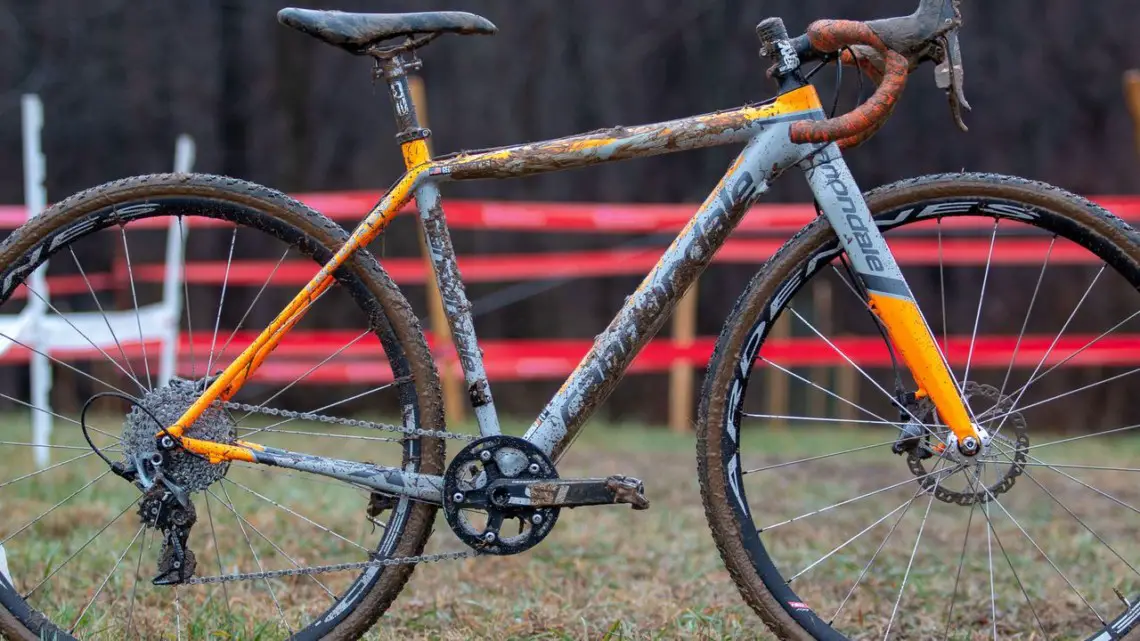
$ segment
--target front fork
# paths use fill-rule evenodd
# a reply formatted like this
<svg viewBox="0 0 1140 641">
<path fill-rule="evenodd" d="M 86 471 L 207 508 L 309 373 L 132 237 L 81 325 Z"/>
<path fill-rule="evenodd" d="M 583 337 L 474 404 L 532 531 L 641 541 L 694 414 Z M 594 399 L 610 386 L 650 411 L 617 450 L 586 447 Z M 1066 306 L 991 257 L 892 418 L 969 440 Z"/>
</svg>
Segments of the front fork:
<svg viewBox="0 0 1140 641">
<path fill-rule="evenodd" d="M 833 143 L 802 163 L 802 167 L 818 204 L 836 232 L 840 243 L 866 291 L 868 306 L 882 324 L 893 346 L 913 376 L 920 394 L 929 396 L 942 420 L 952 431 L 952 440 L 962 454 L 973 456 L 979 452 L 986 436 L 973 421 L 948 365 L 901 272 L 874 220 L 837 146 Z"/>
</svg>

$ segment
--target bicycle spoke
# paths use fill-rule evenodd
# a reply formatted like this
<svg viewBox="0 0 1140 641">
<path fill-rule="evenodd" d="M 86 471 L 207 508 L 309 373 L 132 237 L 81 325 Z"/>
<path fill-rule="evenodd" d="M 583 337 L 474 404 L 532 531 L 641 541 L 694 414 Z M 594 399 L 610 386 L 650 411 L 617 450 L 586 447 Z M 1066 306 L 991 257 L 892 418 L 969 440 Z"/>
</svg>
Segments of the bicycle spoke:
<svg viewBox="0 0 1140 641">
<path fill-rule="evenodd" d="M 885 395 L 889 400 L 894 401 L 894 396 L 888 392 L 872 377 L 849 357 L 846 353 L 841 350 L 826 336 L 816 328 L 801 315 L 790 305 L 785 308 L 802 322 L 805 326 L 815 334 L 837 353 L 843 359 L 857 371 L 877 389 Z M 916 423 L 922 425 L 924 423 L 912 414 L 909 408 L 903 407 L 900 408 Z"/>
<path fill-rule="evenodd" d="M 176 584 L 173 588 L 175 599 L 175 612 L 176 634 L 176 641 L 181 641 L 182 636 L 181 633 L 181 611 L 180 592 L 179 588 Z"/>
<path fill-rule="evenodd" d="M 995 217 L 986 259 L 976 313 L 972 330 L 964 372 L 961 380 L 965 381 L 969 380 L 969 374 L 971 366 L 981 314 L 983 308 L 984 298 L 989 276 L 999 223 L 999 219 Z"/>
<path fill-rule="evenodd" d="M 1047 463 L 1029 462 L 1019 464 L 1025 467 L 1039 467 L 1058 468 L 1081 469 L 1110 471 L 1129 472 L 1140 472 L 1140 468 L 1136 468 L 1074 464 Z M 982 459 L 988 461 L 992 461 L 992 459 Z"/>
<path fill-rule="evenodd" d="M 100 535 L 116 522 L 128 511 L 137 504 L 141 498 L 141 496 L 132 501 L 108 522 L 104 525 L 72 554 L 55 568 L 29 591 L 22 595 L 22 598 L 26 600 L 78 555 Z"/>
<path fill-rule="evenodd" d="M 263 573 L 265 571 L 261 561 L 243 524 L 242 519 L 238 516 L 237 521 L 241 532 L 251 552 L 259 571 Z M 286 618 L 271 584 L 266 578 L 262 579 L 270 595 L 281 619 L 287 630 L 292 634 L 293 631 Z M 228 504 L 232 502 L 225 485 L 221 485 L 221 489 L 226 496 L 226 502 L 219 497 L 209 488 L 206 489 L 207 493 L 212 495 L 219 502 L 233 511 L 233 508 Z M 236 510 L 234 513 L 237 516 Z"/>
<path fill-rule="evenodd" d="M 1106 379 L 1092 383 L 1022 407 L 1017 407 L 1015 402 L 1011 409 L 1007 413 L 988 419 L 988 423 L 1001 417 L 1002 421 L 992 435 L 996 436 L 1000 430 L 1006 418 L 1015 413 L 1022 412 L 1068 396 L 1074 394 L 1102 385 L 1135 373 L 1140 372 L 1140 366 L 1126 372 L 1112 376 Z"/>
<path fill-rule="evenodd" d="M 232 232 L 226 264 L 223 277 L 223 282 L 221 286 L 219 302 L 216 318 L 207 361 L 206 373 L 207 377 L 211 371 L 220 323 L 228 282 L 228 278 L 231 268 L 238 227 L 235 225 Z"/>
<path fill-rule="evenodd" d="M 859 410 L 885 424 L 893 424 L 900 430 L 902 429 L 900 423 L 892 423 L 875 413 L 813 382 L 770 360 L 765 357 L 761 356 L 759 360 L 794 378 L 846 404 Z"/>
<path fill-rule="evenodd" d="M 1135 574 L 1140 578 L 1140 572 L 1102 537 L 1101 535 L 1094 530 L 1032 475 L 1028 470 L 1023 470 L 1023 474 L 1028 478 L 1055 502 L 1079 524 L 1103 545 Z"/>
<path fill-rule="evenodd" d="M 1034 377 L 1046 361 L 1061 338 L 1064 332 L 1075 317 L 1107 266 L 1105 263 L 1097 272 L 1067 318 L 1042 357 L 1035 367 L 1028 380 L 1032 381 Z M 1011 405 L 1011 412 L 1015 411 L 1019 402 L 1029 387 L 1028 383 L 1018 392 Z M 997 435 L 1005 424 L 1005 417 L 992 434 Z"/>
<path fill-rule="evenodd" d="M 899 516 L 895 521 L 867 563 L 862 569 L 860 573 L 840 604 L 829 620 L 827 625 L 832 625 L 854 593 L 857 589 L 875 561 L 915 501 L 924 491 L 920 488 L 911 498 Z M 942 461 L 937 464 L 941 465 Z"/>
<path fill-rule="evenodd" d="M 1060 475 L 1065 477 L 1082 486 L 1108 499 L 1113 502 L 1134 512 L 1140 515 L 1140 509 L 1137 508 L 1118 498 L 1090 485 L 1083 481 L 1071 475 L 1054 465 L 1046 463 L 1032 455 L 1027 453 L 1027 458 L 1032 460 L 1036 463 Z"/>
<path fill-rule="evenodd" d="M 992 532 L 993 540 L 997 542 L 999 550 L 1005 559 L 1018 586 L 1025 599 L 1028 606 L 1045 638 L 1049 638 L 1047 634 L 1036 610 L 1020 578 L 1010 557 L 1003 544 L 997 531 L 990 518 L 987 501 L 986 508 L 983 513 L 986 519 L 988 528 L 987 535 Z M 996 637 L 996 609 L 992 612 L 995 634 Z M 988 489 L 983 486 L 983 490 L 989 495 Z M 992 564 L 992 546 L 990 551 Z M 972 489 L 976 490 L 976 486 L 972 486 Z"/>
<path fill-rule="evenodd" d="M 141 318 L 133 272 L 125 230 L 125 226 L 120 226 L 120 230 L 123 243 L 124 254 L 129 280 L 132 299 L 136 315 L 136 322 L 139 334 L 140 346 L 142 353 L 147 381 L 147 389 L 153 389 L 153 382 L 149 368 L 149 360 L 146 349 L 146 342 L 144 338 L 141 323 Z"/>
<path fill-rule="evenodd" d="M 767 466 L 744 471 L 741 473 L 744 475 L 798 464 L 813 461 L 829 458 L 855 452 L 892 445 L 897 441 L 893 439 L 890 440 L 828 454 L 814 456 L 787 462 L 773 464 Z"/>
<path fill-rule="evenodd" d="M 285 260 L 289 253 L 290 249 L 288 247 L 279 259 L 245 311 L 221 348 L 218 353 L 219 363 L 224 356 L 227 349 L 237 334 L 241 329 L 252 310 L 268 286 L 271 280 Z"/>
<path fill-rule="evenodd" d="M 130 378 L 135 381 L 145 393 L 145 390 L 134 371 L 129 358 L 127 356 L 124 349 L 114 331 L 94 289 L 89 280 L 87 275 L 74 251 L 73 247 L 69 245 L 68 249 L 79 272 L 111 336 L 114 341 L 123 360 L 130 373 Z"/>
<path fill-rule="evenodd" d="M 1128 431 L 1140 428 L 1140 424 L 1135 424 L 1105 431 L 1088 434 L 1047 442 L 1039 445 L 1036 444 L 1031 447 L 1035 451 L 1050 446 L 1069 443 L 1083 439 Z"/>
<path fill-rule="evenodd" d="M 388 388 L 397 383 L 393 382 L 373 388 L 333 403 L 328 404 L 310 411 L 309 413 L 318 413 L 363 397 Z M 265 427 L 258 428 L 244 436 L 248 437 L 286 424 L 298 419 L 297 418 L 287 418 Z"/>
<path fill-rule="evenodd" d="M 145 525 L 141 525 L 138 530 L 128 545 L 118 557 L 110 572 L 104 578 L 98 588 L 84 607 L 69 629 L 69 633 L 73 633 L 86 614 L 90 607 L 95 601 L 101 593 L 112 576 L 121 564 L 123 559 L 145 529 Z"/>
<path fill-rule="evenodd" d="M 990 502 L 986 501 L 983 505 L 983 514 L 987 522 L 987 556 L 989 575 L 989 580 L 991 603 L 991 621 L 994 641 L 997 641 L 997 625 L 996 598 L 993 565 L 992 545 L 993 535 L 995 534 L 990 517 Z M 987 486 L 985 482 L 984 470 L 983 468 L 981 486 L 984 490 Z M 976 485 L 971 484 L 971 487 L 976 488 Z"/>
<path fill-rule="evenodd" d="M 367 329 L 320 362 L 310 368 L 264 401 L 257 405 L 257 409 L 261 409 L 310 375 L 313 372 L 320 368 L 371 333 L 368 329 Z M 257 410 L 250 410 L 243 416 L 236 421 L 239 423 L 257 412 Z"/>
<path fill-rule="evenodd" d="M 904 509 L 914 501 L 921 492 L 921 491 L 912 497 L 881 517 L 876 521 L 839 545 L 786 580 L 785 583 L 789 585 L 799 577 L 812 569 L 835 554 L 842 549 L 853 542 L 900 510 Z"/>
<path fill-rule="evenodd" d="M 938 217 L 936 222 L 937 232 L 938 257 L 939 275 L 939 290 L 941 305 L 942 328 L 943 342 L 943 356 L 949 361 L 948 338 L 949 335 L 946 308 L 945 289 L 944 266 L 942 232 L 942 218 Z"/>
<path fill-rule="evenodd" d="M 68 496 L 57 503 L 34 519 L 0 541 L 0 546 L 4 545 L 13 538 L 18 535 L 79 494 L 91 486 L 98 481 L 110 474 L 111 470 L 109 469 L 88 482 Z"/>
<path fill-rule="evenodd" d="M 92 381 L 133 399 L 133 395 L 127 393 L 119 388 L 75 367 L 52 356 L 46 352 L 41 351 L 0 331 L 0 339 L 4 339 L 38 355 L 43 356 L 55 364 L 70 370 L 81 375 Z"/>
<path fill-rule="evenodd" d="M 28 402 L 0 393 L 0 399 L 7 400 L 32 410 L 47 414 L 59 420 L 73 424 L 77 426 L 81 425 L 78 420 L 56 413 L 47 408 L 38 407 Z M 122 440 L 117 436 L 88 424 L 88 429 L 108 437 L 116 441 Z M 88 446 L 74 446 L 74 449 L 90 450 Z M 39 447 L 56 447 L 63 448 L 68 446 L 44 445 Z"/>
<path fill-rule="evenodd" d="M 57 316 L 93 348 L 97 350 L 102 356 L 124 375 L 133 382 L 145 393 L 147 389 L 134 375 L 133 370 L 129 371 L 121 364 L 107 353 L 104 349 L 93 341 L 76 326 L 67 315 L 57 309 L 48 299 L 25 284 L 25 289 L 45 304 L 47 308 Z M 118 345 L 118 340 L 112 332 L 112 336 Z M 119 349 L 123 351 L 120 344 Z"/>
<path fill-rule="evenodd" d="M 249 433 L 244 433 L 239 437 L 243 439 L 255 432 L 262 432 L 326 438 L 334 438 L 360 440 L 377 442 L 398 443 L 403 443 L 402 439 L 383 437 L 353 435 L 292 430 L 284 430 L 265 428 L 260 429 L 256 428 L 238 428 L 241 430 L 247 430 Z"/>
<path fill-rule="evenodd" d="M 942 479 L 936 479 L 934 490 L 931 493 L 929 501 L 918 531 L 917 537 L 905 571 L 893 609 L 884 634 L 884 641 L 887 639 L 901 603 L 907 581 L 923 535 L 925 526 L 935 499 L 935 495 Z"/>
<path fill-rule="evenodd" d="M 764 532 L 834 509 L 864 499 L 918 480 L 938 474 L 944 474 L 944 479 L 962 469 L 961 464 L 954 469 L 944 470 L 936 470 L 917 476 L 913 475 L 897 483 L 827 506 L 762 528 L 758 528 L 757 532 Z"/>
<path fill-rule="evenodd" d="M 1030 317 L 1035 305 L 1051 255 L 1053 249 L 1057 238 L 1055 233 L 1051 238 L 1042 267 L 1040 271 L 1022 324 L 1013 350 L 1013 354 L 999 390 L 999 398 L 1004 398 L 1006 388 L 1012 373 L 1023 338 L 1027 329 Z"/>
<path fill-rule="evenodd" d="M 191 379 L 197 380 L 196 369 L 197 362 L 194 351 L 194 337 L 192 325 L 192 318 L 189 293 L 187 280 L 184 276 L 186 272 L 185 251 L 182 254 L 181 273 L 184 277 L 181 277 L 184 300 L 184 309 L 188 335 L 189 339 L 189 351 L 191 366 Z M 179 232 L 179 239 L 184 248 L 186 244 L 186 239 L 183 225 L 184 221 L 182 216 L 178 216 L 177 220 Z"/>
<path fill-rule="evenodd" d="M 335 537 L 363 551 L 367 554 L 372 552 L 369 549 L 322 525 L 299 513 L 286 506 L 279 503 L 263 495 L 239 482 L 223 477 L 222 481 L 230 483 L 266 502 L 294 516 L 326 533 Z"/>
<path fill-rule="evenodd" d="M 22 442 L 0 441 L 0 445 L 40 448 L 56 449 L 77 450 L 91 451 L 89 446 L 72 446 L 48 444 L 41 444 Z"/>
<path fill-rule="evenodd" d="M 148 546 L 146 542 L 150 535 L 148 533 L 144 535 L 144 543 L 139 546 L 139 552 L 136 564 L 136 569 L 132 584 L 131 599 L 128 608 L 127 623 L 124 635 L 129 638 L 133 625 L 133 611 L 137 598 L 137 590 L 140 578 L 141 570 L 141 562 L 144 551 Z"/>
<path fill-rule="evenodd" d="M 221 549 L 218 543 L 211 506 L 209 493 L 203 495 L 205 500 L 207 513 L 211 536 L 214 544 L 215 554 L 219 575 L 225 574 L 221 557 Z M 227 627 L 232 620 L 232 614 L 226 581 L 219 584 L 222 591 L 227 614 Z"/>
<path fill-rule="evenodd" d="M 987 506 L 992 502 L 1001 510 L 1027 539 L 1064 581 L 1068 586 L 1096 617 L 1102 625 L 1107 625 L 1107 623 L 1096 610 L 1047 554 L 987 487 L 982 487 L 983 491 L 990 497 L 990 501 L 987 501 Z"/>
<path fill-rule="evenodd" d="M 223 506 L 230 510 L 237 518 L 255 532 L 258 536 L 269 544 L 275 551 L 286 559 L 296 568 L 301 569 L 302 567 L 294 558 L 278 546 L 275 542 L 270 539 L 259 529 L 237 511 L 227 493 L 227 498 L 230 502 L 229 504 L 223 503 Z M 313 575 L 305 575 L 329 595 L 330 598 L 335 599 L 336 595 L 330 590 L 318 579 Z"/>
<path fill-rule="evenodd" d="M 970 508 L 964 538 L 955 577 L 955 581 L 952 596 L 948 610 L 945 631 L 943 637 L 943 641 L 948 639 L 952 621 L 952 617 L 954 609 L 968 544 L 972 519 L 978 503 L 974 502 Z M 966 477 L 971 492 L 976 492 L 976 487 L 967 473 Z"/>
<path fill-rule="evenodd" d="M 2 488 L 15 483 L 44 473 L 84 458 L 94 455 L 93 450 L 86 453 L 39 470 L 25 474 L 19 477 L 0 483 L 0 488 Z M 118 446 L 113 446 L 103 450 L 104 452 L 115 451 Z"/>
<path fill-rule="evenodd" d="M 815 423 L 826 423 L 859 424 L 888 426 L 897 430 L 901 428 L 902 423 L 883 420 L 869 420 L 816 417 L 741 412 L 743 416 L 750 418 L 790 421 L 797 421 Z"/>
<path fill-rule="evenodd" d="M 1082 353 L 1108 335 L 1140 315 L 1140 310 L 1138 310 L 1092 339 L 1060 361 L 1052 365 L 1047 369 L 1029 380 L 1020 388 L 1013 393 L 1021 392 L 1025 390 L 1034 383 L 1039 381 L 1053 371 L 1069 362 L 1069 361 Z"/>
</svg>

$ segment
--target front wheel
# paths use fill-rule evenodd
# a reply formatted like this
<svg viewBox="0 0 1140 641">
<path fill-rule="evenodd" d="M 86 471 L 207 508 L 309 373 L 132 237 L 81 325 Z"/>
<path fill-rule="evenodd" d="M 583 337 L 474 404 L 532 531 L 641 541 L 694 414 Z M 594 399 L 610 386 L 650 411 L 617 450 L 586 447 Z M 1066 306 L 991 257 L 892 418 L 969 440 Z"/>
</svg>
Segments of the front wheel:
<svg viewBox="0 0 1140 641">
<path fill-rule="evenodd" d="M 698 423 L 698 468 L 706 514 L 724 562 L 745 599 L 781 639 L 1140 638 L 1140 544 L 1136 535 L 1140 519 L 1140 412 L 1133 401 L 1140 319 L 1140 234 L 1086 199 L 1038 182 L 985 174 L 951 174 L 904 181 L 867 193 L 867 204 L 900 263 L 961 388 L 974 420 L 995 437 L 974 460 L 956 460 L 943 445 L 949 432 L 926 401 L 912 397 L 913 381 L 888 348 L 845 265 L 835 232 L 822 217 L 806 227 L 768 262 L 740 297 L 719 338 L 705 381 Z"/>
</svg>

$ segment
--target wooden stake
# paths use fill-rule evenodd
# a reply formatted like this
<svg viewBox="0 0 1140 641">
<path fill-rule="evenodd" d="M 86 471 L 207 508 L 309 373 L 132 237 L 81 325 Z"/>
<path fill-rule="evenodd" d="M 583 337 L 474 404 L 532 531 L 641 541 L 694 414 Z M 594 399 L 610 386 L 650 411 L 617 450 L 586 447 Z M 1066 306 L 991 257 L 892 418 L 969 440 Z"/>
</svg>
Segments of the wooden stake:
<svg viewBox="0 0 1140 641">
<path fill-rule="evenodd" d="M 1132 117 L 1134 124 L 1135 137 L 1138 154 L 1140 154 L 1140 70 L 1133 69 L 1125 72 L 1123 76 L 1125 100 Z"/>
<path fill-rule="evenodd" d="M 693 391 L 694 373 L 692 364 L 686 360 L 677 359 L 673 363 L 670 370 L 669 393 L 669 426 L 673 432 L 689 432 L 692 426 Z M 694 282 L 679 303 L 673 315 L 672 325 L 673 337 L 672 345 L 676 348 L 683 348 L 692 346 L 696 335 L 698 303 L 698 284 Z"/>
<path fill-rule="evenodd" d="M 417 221 L 416 229 L 427 268 L 427 276 L 425 280 L 430 324 L 434 343 L 433 347 L 436 354 L 447 354 L 448 358 L 441 358 L 437 363 L 441 380 L 446 422 L 449 426 L 457 426 L 466 421 L 466 402 L 463 387 L 463 379 L 456 359 L 452 357 L 452 335 L 442 300 L 422 225 Z M 411 97 L 420 119 L 421 126 L 428 127 L 426 96 L 422 78 L 411 75 L 408 80 Z"/>
</svg>

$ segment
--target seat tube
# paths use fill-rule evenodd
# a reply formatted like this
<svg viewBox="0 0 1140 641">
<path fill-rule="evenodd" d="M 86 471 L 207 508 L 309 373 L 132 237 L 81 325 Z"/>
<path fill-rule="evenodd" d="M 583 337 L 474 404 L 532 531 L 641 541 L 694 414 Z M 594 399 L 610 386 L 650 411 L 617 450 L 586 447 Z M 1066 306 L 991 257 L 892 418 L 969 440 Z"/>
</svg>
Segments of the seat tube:
<svg viewBox="0 0 1140 641">
<path fill-rule="evenodd" d="M 976 430 L 951 371 L 898 266 L 875 222 L 836 144 L 832 143 L 802 164 L 805 174 L 817 201 L 837 234 L 839 241 L 866 290 L 869 307 L 885 328 L 892 344 L 911 373 L 921 392 L 931 397 L 943 421 L 949 426 L 964 451 L 974 450 L 982 444 L 982 436 Z"/>
<path fill-rule="evenodd" d="M 452 334 L 453 341 L 464 375 L 466 387 L 482 436 L 499 435 L 500 427 L 484 365 L 481 351 L 478 346 L 473 322 L 472 307 L 465 293 L 441 202 L 439 190 L 433 181 L 427 180 L 416 191 L 417 206 L 440 295 Z"/>
<path fill-rule="evenodd" d="M 497 435 L 501 432 L 473 322 L 472 307 L 465 293 L 441 202 L 440 192 L 435 182 L 429 179 L 423 181 L 414 193 L 432 268 L 464 377 L 469 399 L 475 413 L 481 436 Z M 397 139 L 400 144 L 406 167 L 410 169 L 431 161 L 430 150 L 427 143 L 431 131 L 421 126 L 408 86 L 407 73 L 415 68 L 398 57 L 382 60 L 380 70 L 388 84 L 398 127 Z"/>
</svg>

